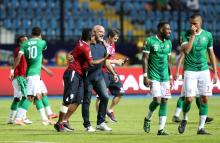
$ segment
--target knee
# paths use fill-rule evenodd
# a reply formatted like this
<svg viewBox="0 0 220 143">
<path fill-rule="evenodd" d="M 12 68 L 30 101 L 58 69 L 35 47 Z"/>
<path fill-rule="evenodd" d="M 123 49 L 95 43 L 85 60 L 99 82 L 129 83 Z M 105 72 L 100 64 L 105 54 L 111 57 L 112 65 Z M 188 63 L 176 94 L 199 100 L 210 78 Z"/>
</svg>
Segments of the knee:
<svg viewBox="0 0 220 143">
<path fill-rule="evenodd" d="M 189 98 L 185 98 L 185 103 L 190 104 L 193 100 L 193 98 L 191 97 L 187 97 Z"/>
<path fill-rule="evenodd" d="M 42 100 L 42 96 L 39 94 L 38 93 L 35 97 L 35 100 Z"/>
<path fill-rule="evenodd" d="M 207 104 L 208 102 L 208 98 L 206 96 L 202 96 L 200 100 L 202 104 Z"/>
<path fill-rule="evenodd" d="M 161 98 L 159 97 L 155 97 L 154 96 L 153 101 L 159 105 L 161 104 Z"/>
<path fill-rule="evenodd" d="M 32 102 L 34 101 L 35 97 L 33 96 L 27 96 L 27 99 Z"/>
</svg>

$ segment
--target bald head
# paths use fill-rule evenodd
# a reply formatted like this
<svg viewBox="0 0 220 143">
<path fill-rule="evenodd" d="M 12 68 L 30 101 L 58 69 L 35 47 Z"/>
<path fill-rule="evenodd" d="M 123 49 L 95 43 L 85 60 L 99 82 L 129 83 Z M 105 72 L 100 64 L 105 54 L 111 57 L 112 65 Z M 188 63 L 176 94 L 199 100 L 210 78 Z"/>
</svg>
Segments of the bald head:
<svg viewBox="0 0 220 143">
<path fill-rule="evenodd" d="M 98 42 L 100 42 L 104 40 L 105 30 L 103 26 L 99 25 L 95 25 L 93 28 L 93 33 L 95 36 L 95 40 Z"/>
</svg>

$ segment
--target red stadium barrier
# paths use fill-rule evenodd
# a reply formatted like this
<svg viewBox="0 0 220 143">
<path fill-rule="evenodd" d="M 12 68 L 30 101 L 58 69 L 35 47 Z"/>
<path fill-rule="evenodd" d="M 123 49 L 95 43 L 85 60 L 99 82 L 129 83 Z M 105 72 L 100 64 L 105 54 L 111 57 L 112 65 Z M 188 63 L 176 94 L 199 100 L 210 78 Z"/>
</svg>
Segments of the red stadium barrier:
<svg viewBox="0 0 220 143">
<path fill-rule="evenodd" d="M 149 88 L 147 88 L 143 85 L 143 81 L 142 68 L 138 67 L 126 67 L 124 68 L 117 68 L 118 73 L 123 84 L 126 94 L 144 94 L 149 93 Z M 62 68 L 52 67 L 49 69 L 52 70 L 54 74 L 53 78 L 48 75 L 43 71 L 42 74 L 42 78 L 46 85 L 48 89 L 48 94 L 51 95 L 62 95 L 63 91 L 63 83 L 62 76 L 65 69 L 66 68 Z M 8 79 L 9 75 L 9 68 L 7 67 L 1 67 L 0 70 L 1 79 L 0 82 L 0 96 L 11 96 L 13 95 L 13 91 L 11 83 L 12 82 Z M 180 81 L 176 83 L 172 92 L 173 93 L 179 94 L 181 92 L 182 82 L 183 81 Z M 220 93 L 220 83 L 214 87 L 213 92 L 216 93 Z M 175 68 L 173 68 L 173 73 L 175 72 Z M 220 68 L 218 68 L 219 73 L 220 72 Z"/>
</svg>

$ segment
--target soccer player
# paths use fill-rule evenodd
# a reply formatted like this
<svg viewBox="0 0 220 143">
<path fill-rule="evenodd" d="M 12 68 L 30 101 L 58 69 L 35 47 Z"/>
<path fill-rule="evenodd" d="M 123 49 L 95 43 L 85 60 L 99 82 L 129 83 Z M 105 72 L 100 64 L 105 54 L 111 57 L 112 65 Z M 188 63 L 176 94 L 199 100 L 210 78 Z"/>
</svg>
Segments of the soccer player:
<svg viewBox="0 0 220 143">
<path fill-rule="evenodd" d="M 97 60 L 93 60 L 92 57 L 91 51 L 89 47 L 91 41 L 92 33 L 91 29 L 85 29 L 82 31 L 82 35 L 81 40 L 79 40 L 73 50 L 72 55 L 74 59 L 69 63 L 68 67 L 64 73 L 63 77 L 64 83 L 64 89 L 63 102 L 61 107 L 60 110 L 58 122 L 54 125 L 54 128 L 59 132 L 67 131 L 71 131 L 74 129 L 69 129 L 67 125 L 66 127 L 64 123 L 64 117 L 66 121 L 67 120 L 69 119 L 71 115 L 75 112 L 79 104 L 81 104 L 83 100 L 84 93 L 84 85 L 83 78 L 86 74 L 86 70 L 90 64 L 91 65 L 94 66 L 103 62 L 108 58 L 108 55 L 102 58 Z"/>
<path fill-rule="evenodd" d="M 172 121 L 177 123 L 181 121 L 179 117 L 181 110 L 182 110 L 183 104 L 185 98 L 183 94 L 183 92 L 184 88 L 182 86 L 181 98 L 180 96 L 177 102 L 177 104 L 174 115 L 172 119 Z M 174 80 L 178 80 L 179 79 L 179 75 L 180 67 L 184 60 L 185 56 L 183 52 L 180 53 L 179 61 L 177 63 L 177 68 L 176 73 L 174 77 Z M 199 110 L 200 106 L 200 100 L 199 96 L 196 96 L 196 104 Z M 209 117 L 207 117 L 205 122 L 207 123 L 211 123 L 209 122 L 213 121 L 213 118 Z M 196 91 L 196 95 L 198 95 L 198 91 Z"/>
<path fill-rule="evenodd" d="M 38 109 L 42 119 L 44 125 L 47 125 L 51 123 L 48 119 L 45 113 L 45 111 L 43 107 L 41 99 L 40 82 L 41 65 L 42 65 L 43 52 L 46 48 L 46 41 L 42 40 L 41 33 L 41 29 L 38 27 L 34 27 L 32 30 L 31 36 L 33 36 L 28 40 L 23 43 L 13 66 L 12 65 L 11 74 L 10 76 L 12 80 L 14 76 L 14 70 L 17 66 L 21 59 L 22 55 L 24 55 L 27 63 L 27 69 L 26 73 L 27 79 L 27 99 L 25 99 L 18 110 L 17 115 L 15 120 L 15 124 L 22 125 L 24 125 L 22 118 L 26 113 L 29 108 L 29 107 L 34 100 L 37 108 Z"/>
<path fill-rule="evenodd" d="M 98 95 L 99 95 L 100 101 L 97 118 L 97 124 L 96 128 L 97 130 L 106 131 L 111 131 L 112 129 L 108 127 L 106 123 L 105 122 L 105 118 L 107 110 L 108 101 L 109 97 L 107 90 L 106 84 L 103 77 L 102 72 L 102 66 L 104 66 L 100 64 L 95 67 L 90 67 L 90 68 L 86 77 L 85 82 L 85 92 L 83 100 L 82 109 L 82 114 L 84 122 L 83 124 L 87 132 L 94 132 L 95 130 L 91 125 L 89 117 L 89 109 L 91 100 L 92 92 L 93 88 Z M 95 35 L 90 47 L 93 58 L 94 59 L 100 59 L 104 57 L 107 53 L 106 49 L 103 44 L 103 39 L 105 32 L 105 30 L 103 26 L 99 25 L 95 25 L 93 28 L 94 35 Z M 116 73 L 112 69 L 112 67 L 108 61 L 105 62 L 105 63 L 108 69 L 112 72 L 114 77 L 118 77 Z"/>
<path fill-rule="evenodd" d="M 145 45 L 143 51 L 143 59 L 144 85 L 151 88 L 150 89 L 151 95 L 153 96 L 153 100 L 150 104 L 149 106 L 149 110 L 144 120 L 144 125 L 143 127 L 145 132 L 149 133 L 150 131 L 150 123 L 153 112 L 155 111 L 158 106 L 160 106 L 159 113 L 159 129 L 157 135 L 168 135 L 165 131 L 164 129 L 167 117 L 167 101 L 170 97 L 171 99 L 170 86 L 170 80 L 172 79 L 171 68 L 171 54 L 172 44 L 170 39 L 169 41 L 170 33 L 171 35 L 171 30 L 170 26 L 168 22 L 160 22 L 157 27 L 157 34 L 154 36 L 148 37 L 145 41 Z"/>
<path fill-rule="evenodd" d="M 194 14 L 190 16 L 190 20 L 191 30 L 184 32 L 181 36 L 181 47 L 185 54 L 184 65 L 184 92 L 185 98 L 183 106 L 183 118 L 178 128 L 180 134 L 184 133 L 187 122 L 187 115 L 190 109 L 191 103 L 193 100 L 193 98 L 196 94 L 197 89 L 200 97 L 200 106 L 199 110 L 200 120 L 198 129 L 197 134 L 204 135 L 208 134 L 204 128 L 206 119 L 208 112 L 208 96 L 212 96 L 212 88 L 210 74 L 208 64 L 207 55 L 207 51 L 210 58 L 210 61 L 214 71 L 213 81 L 214 85 L 217 81 L 217 71 L 215 59 L 215 55 L 213 49 L 213 39 L 211 33 L 201 28 L 202 24 L 202 17 L 198 14 Z"/>
<path fill-rule="evenodd" d="M 14 91 L 14 97 L 13 101 L 11 105 L 11 110 L 9 115 L 8 124 L 13 124 L 14 122 L 15 117 L 17 113 L 18 106 L 22 104 L 26 97 L 27 92 L 26 89 L 26 82 L 25 78 L 27 65 L 24 55 L 22 55 L 21 59 L 17 67 L 15 68 L 14 73 L 14 79 L 12 79 L 12 83 Z M 24 35 L 22 35 L 18 37 L 16 42 L 17 44 L 17 46 L 14 51 L 14 58 L 15 60 L 17 56 L 20 49 L 20 47 L 23 42 L 28 40 L 26 36 Z M 26 117 L 26 113 L 23 118 L 24 123 L 27 124 L 31 124 L 32 122 L 28 119 Z"/>
<path fill-rule="evenodd" d="M 109 72 L 106 66 L 103 66 L 102 69 L 103 74 L 105 82 L 107 87 L 110 91 L 113 96 L 114 96 L 112 100 L 111 104 L 108 110 L 107 109 L 107 114 L 111 121 L 113 122 L 117 122 L 114 112 L 114 108 L 119 102 L 121 98 L 125 93 L 123 86 L 120 80 L 116 81 L 112 73 Z M 119 31 L 115 29 L 110 29 L 107 35 L 108 38 L 104 41 L 105 43 L 105 48 L 106 46 L 108 53 L 112 56 L 108 59 L 107 59 L 113 67 L 116 65 L 121 66 L 128 60 L 126 59 L 115 59 L 115 41 L 116 43 L 119 37 Z M 100 100 L 98 96 L 97 98 L 96 103 L 96 109 L 98 110 Z M 119 75 L 117 78 L 119 79 Z"/>
</svg>

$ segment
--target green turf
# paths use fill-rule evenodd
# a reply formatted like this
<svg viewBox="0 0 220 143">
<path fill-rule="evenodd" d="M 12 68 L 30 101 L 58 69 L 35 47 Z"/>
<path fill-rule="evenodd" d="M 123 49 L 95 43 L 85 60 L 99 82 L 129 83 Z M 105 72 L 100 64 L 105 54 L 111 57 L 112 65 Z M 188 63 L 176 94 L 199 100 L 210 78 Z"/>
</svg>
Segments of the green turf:
<svg viewBox="0 0 220 143">
<path fill-rule="evenodd" d="M 117 123 L 107 123 L 113 130 L 111 133 L 105 132 L 85 133 L 82 123 L 81 110 L 81 106 L 77 111 L 71 118 L 71 123 L 74 127 L 76 131 L 69 133 L 59 133 L 54 130 L 53 126 L 44 126 L 41 124 L 39 115 L 34 106 L 33 105 L 28 113 L 28 117 L 34 122 L 32 125 L 27 125 L 23 127 L 14 125 L 6 125 L 7 116 L 8 116 L 10 100 L 1 99 L 0 104 L 0 142 L 12 142 L 27 143 L 31 142 L 40 143 L 44 142 L 67 143 L 127 143 L 169 143 L 173 142 L 178 143 L 216 143 L 220 142 L 220 114 L 219 109 L 220 97 L 211 97 L 209 104 L 209 116 L 214 117 L 214 121 L 210 124 L 206 124 L 206 130 L 213 134 L 209 136 L 202 136 L 196 134 L 198 125 L 198 110 L 194 102 L 191 110 L 189 114 L 189 121 L 185 132 L 183 135 L 179 135 L 177 130 L 178 124 L 171 122 L 172 117 L 176 104 L 177 98 L 174 98 L 169 101 L 169 109 L 166 127 L 166 131 L 171 135 L 167 136 L 158 136 L 156 135 L 158 127 L 158 112 L 155 112 L 152 118 L 151 131 L 148 135 L 143 130 L 143 123 L 144 117 L 148 108 L 148 105 L 152 98 L 136 98 L 122 99 L 119 105 L 116 109 L 116 113 L 118 121 Z M 91 111 L 91 120 L 94 128 L 96 124 L 96 115 L 94 103 L 95 100 L 92 100 Z M 55 112 L 58 112 L 61 101 L 61 99 L 51 99 L 50 101 L 53 107 L 52 107 Z"/>
</svg>

